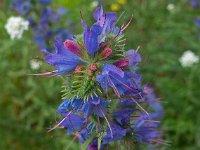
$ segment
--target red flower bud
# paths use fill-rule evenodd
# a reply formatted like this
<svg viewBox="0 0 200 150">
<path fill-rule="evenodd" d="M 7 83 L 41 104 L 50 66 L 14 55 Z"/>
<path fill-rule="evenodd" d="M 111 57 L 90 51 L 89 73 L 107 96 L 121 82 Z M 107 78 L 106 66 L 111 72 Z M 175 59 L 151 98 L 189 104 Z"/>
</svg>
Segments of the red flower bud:
<svg viewBox="0 0 200 150">
<path fill-rule="evenodd" d="M 91 64 L 89 68 L 91 71 L 96 71 L 97 69 L 96 65 L 95 64 Z"/>
<path fill-rule="evenodd" d="M 71 40 L 67 40 L 64 42 L 64 46 L 71 52 L 77 55 L 79 55 L 81 51 L 77 43 Z"/>
<path fill-rule="evenodd" d="M 122 59 L 114 63 L 114 65 L 122 69 L 128 66 L 129 64 L 129 60 L 127 58 L 123 58 L 125 59 Z"/>
<path fill-rule="evenodd" d="M 112 54 L 112 50 L 109 48 L 105 48 L 100 54 L 103 58 L 101 59 L 104 59 L 108 57 Z"/>
<path fill-rule="evenodd" d="M 75 72 L 79 72 L 83 70 L 85 68 L 81 66 L 77 66 L 75 69 Z"/>
</svg>

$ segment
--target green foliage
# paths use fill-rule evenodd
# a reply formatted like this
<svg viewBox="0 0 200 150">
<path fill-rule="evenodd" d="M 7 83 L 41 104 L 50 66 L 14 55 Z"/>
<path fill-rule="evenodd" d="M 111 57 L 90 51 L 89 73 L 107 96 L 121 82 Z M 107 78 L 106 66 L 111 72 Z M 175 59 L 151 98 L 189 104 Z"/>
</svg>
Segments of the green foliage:
<svg viewBox="0 0 200 150">
<path fill-rule="evenodd" d="M 78 73 L 74 73 L 68 77 L 67 76 L 64 82 L 63 87 L 62 93 L 63 91 L 62 99 L 66 99 L 67 98 L 71 99 L 78 98 L 83 98 L 85 102 L 86 101 L 87 101 L 89 97 L 92 97 L 93 95 L 97 95 L 97 93 L 102 93 L 101 90 L 102 92 L 101 88 L 94 79 L 92 79 L 93 77 L 87 75 L 87 74 L 86 70 L 85 70 Z"/>
<path fill-rule="evenodd" d="M 140 51 L 143 57 L 143 62 L 140 66 L 140 71 L 144 79 L 143 83 L 147 83 L 151 85 L 155 88 L 158 95 L 162 100 L 165 107 L 165 117 L 163 121 L 162 127 L 164 131 L 164 138 L 172 143 L 172 146 L 164 149 L 183 150 L 195 150 L 200 148 L 200 139 L 199 135 L 200 129 L 200 110 L 200 103 L 199 99 L 200 95 L 199 89 L 200 81 L 200 63 L 195 65 L 191 68 L 182 68 L 178 61 L 179 58 L 185 50 L 190 49 L 200 56 L 200 48 L 198 34 L 200 32 L 193 23 L 193 19 L 200 14 L 200 9 L 193 9 L 188 5 L 187 0 L 181 0 L 177 1 L 169 0 L 128 0 L 127 4 L 123 5 L 121 10 L 119 10 L 119 15 L 123 10 L 127 10 L 125 14 L 121 19 L 119 24 L 127 23 L 133 14 L 134 20 L 125 32 L 125 36 L 127 43 L 125 49 L 136 48 L 141 45 Z M 73 150 L 79 149 L 77 141 L 73 141 L 62 131 L 47 133 L 47 128 L 56 124 L 56 108 L 61 102 L 61 86 L 63 81 L 58 78 L 43 79 L 38 77 L 28 76 L 28 74 L 40 72 L 51 69 L 43 63 L 41 69 L 36 71 L 30 68 L 30 60 L 37 57 L 43 57 L 35 45 L 32 40 L 31 32 L 25 32 L 23 39 L 11 41 L 4 28 L 7 18 L 12 15 L 18 15 L 14 12 L 10 11 L 4 1 L 0 6 L 0 16 L 1 20 L 0 25 L 1 38 L 0 43 L 0 83 L 1 87 L 0 98 L 0 149 L 11 149 L 22 150 L 29 149 L 33 150 L 38 149 L 66 149 L 66 147 Z M 60 0 L 52 2 L 56 8 L 61 4 L 65 7 L 69 9 L 69 14 L 67 19 L 71 19 L 75 28 L 78 28 L 74 32 L 78 33 L 82 31 L 79 11 L 82 10 L 84 19 L 91 23 L 92 11 L 95 9 L 88 5 L 93 1 L 85 0 Z M 116 3 L 116 0 L 104 1 L 105 10 L 109 10 L 112 3 Z M 133 145 L 118 144 L 118 148 L 124 149 L 127 148 L 132 149 Z M 170 11 L 167 10 L 168 3 L 175 3 L 175 9 Z M 116 145 L 112 145 L 113 149 L 116 149 Z M 57 133 L 59 138 L 52 138 L 52 136 L 57 137 Z M 135 148 L 139 150 L 144 148 Z M 48 42 L 53 43 L 53 41 Z"/>
</svg>

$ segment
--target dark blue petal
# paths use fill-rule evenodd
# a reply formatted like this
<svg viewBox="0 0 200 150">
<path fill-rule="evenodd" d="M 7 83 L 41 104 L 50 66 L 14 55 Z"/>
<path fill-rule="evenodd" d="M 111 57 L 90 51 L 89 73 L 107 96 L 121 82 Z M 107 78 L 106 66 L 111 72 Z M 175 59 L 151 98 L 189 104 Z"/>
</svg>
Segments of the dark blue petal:
<svg viewBox="0 0 200 150">
<path fill-rule="evenodd" d="M 117 20 L 116 13 L 112 12 L 109 12 L 103 13 L 103 9 L 104 8 L 101 7 L 97 8 L 93 15 L 96 21 L 97 21 L 96 24 L 98 24 L 102 29 L 102 34 L 104 34 L 104 35 L 108 33 L 112 32 L 113 28 L 114 28 L 114 24 L 115 24 Z"/>
<path fill-rule="evenodd" d="M 125 55 L 129 60 L 129 64 L 130 66 L 135 64 L 141 62 L 141 58 L 140 54 L 136 52 L 136 51 L 132 49 L 132 50 L 127 51 L 125 54 Z"/>
<path fill-rule="evenodd" d="M 85 114 L 84 115 L 85 118 L 90 116 L 91 114 L 95 114 L 99 116 L 100 117 L 104 117 L 104 116 L 106 113 L 107 112 L 106 109 L 109 103 L 108 102 L 104 100 L 99 97 L 94 96 L 93 99 L 91 98 L 86 102 L 84 103 L 81 111 Z"/>
<path fill-rule="evenodd" d="M 60 16 L 67 14 L 68 10 L 63 7 L 59 7 L 57 11 L 59 15 L 62 15 Z"/>
<path fill-rule="evenodd" d="M 50 4 L 51 2 L 51 0 L 40 0 L 40 3 L 46 5 Z"/>
<path fill-rule="evenodd" d="M 126 134 L 126 130 L 121 128 L 120 126 L 113 123 L 111 123 L 112 136 L 111 133 L 110 129 L 107 130 L 107 134 L 103 137 L 103 144 L 107 144 L 112 141 L 117 141 L 122 139 Z"/>
<path fill-rule="evenodd" d="M 113 115 L 118 122 L 119 123 L 122 125 L 128 125 L 130 123 L 131 115 L 135 110 L 131 108 L 125 108 L 118 110 L 118 111 L 113 113 Z"/>
<path fill-rule="evenodd" d="M 195 21 L 196 26 L 200 28 L 200 18 L 196 18 Z"/>
<path fill-rule="evenodd" d="M 27 14 L 29 12 L 31 4 L 30 0 L 16 0 L 12 2 L 12 7 L 18 12 L 23 15 Z"/>
<path fill-rule="evenodd" d="M 55 51 L 54 53 L 50 53 L 47 51 L 42 50 L 47 56 L 45 57 L 45 61 L 55 67 L 58 72 L 56 73 L 59 75 L 63 74 L 64 73 L 69 73 L 69 72 L 74 70 L 77 65 L 83 63 L 79 60 L 81 59 L 76 55 L 72 53 L 68 50 L 65 48 L 63 43 L 59 41 L 56 41 L 55 44 Z"/>
<path fill-rule="evenodd" d="M 81 116 L 74 114 L 72 114 L 68 115 L 68 111 L 63 117 L 67 117 L 66 118 L 60 125 L 60 126 L 64 126 L 64 128 L 74 131 L 76 131 L 80 129 L 84 121 L 84 118 Z M 68 117 L 65 116 L 69 115 L 68 116 Z"/>
<path fill-rule="evenodd" d="M 99 25 L 95 25 L 95 24 L 90 28 L 92 29 L 88 29 L 86 24 L 83 20 L 83 24 L 82 22 L 84 29 L 84 44 L 89 54 L 93 57 L 94 57 L 94 53 L 97 51 L 98 51 L 99 48 L 98 37 L 100 35 L 101 31 L 101 27 Z"/>
</svg>

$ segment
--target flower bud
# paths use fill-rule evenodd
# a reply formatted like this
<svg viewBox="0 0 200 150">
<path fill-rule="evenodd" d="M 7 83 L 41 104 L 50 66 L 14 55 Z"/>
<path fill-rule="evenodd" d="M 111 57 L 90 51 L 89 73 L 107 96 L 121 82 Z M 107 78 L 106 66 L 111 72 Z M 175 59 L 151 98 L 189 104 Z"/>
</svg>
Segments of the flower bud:
<svg viewBox="0 0 200 150">
<path fill-rule="evenodd" d="M 104 59 L 108 57 L 112 54 L 112 52 L 111 48 L 106 48 L 99 54 L 103 57 L 101 58 Z"/>
<path fill-rule="evenodd" d="M 67 40 L 64 42 L 64 46 L 71 52 L 77 55 L 80 55 L 81 50 L 80 49 L 77 43 L 71 40 Z"/>
<path fill-rule="evenodd" d="M 97 69 L 96 65 L 95 64 L 91 64 L 89 67 L 90 70 L 92 71 L 96 71 Z"/>
<path fill-rule="evenodd" d="M 78 65 L 75 69 L 75 72 L 81 72 L 84 68 L 85 67 L 79 66 Z"/>
<path fill-rule="evenodd" d="M 115 67 L 116 65 L 117 67 L 122 69 L 128 66 L 129 64 L 129 60 L 127 58 L 123 58 L 125 59 L 122 59 L 114 63 Z"/>
</svg>

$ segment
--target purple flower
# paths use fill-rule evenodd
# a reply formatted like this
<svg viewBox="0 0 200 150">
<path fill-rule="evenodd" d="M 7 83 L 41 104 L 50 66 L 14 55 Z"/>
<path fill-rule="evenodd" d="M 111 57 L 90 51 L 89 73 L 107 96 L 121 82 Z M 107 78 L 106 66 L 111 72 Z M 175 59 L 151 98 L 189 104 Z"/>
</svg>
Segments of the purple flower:
<svg viewBox="0 0 200 150">
<path fill-rule="evenodd" d="M 97 51 L 98 51 L 99 48 L 98 37 L 102 31 L 101 27 L 99 25 L 95 25 L 95 23 L 89 30 L 85 22 L 83 20 L 83 24 L 82 22 L 84 29 L 84 43 L 87 50 L 89 54 L 93 57 L 94 57 L 94 53 Z"/>
<path fill-rule="evenodd" d="M 51 0 L 40 0 L 40 3 L 46 5 L 50 4 L 51 2 Z"/>
<path fill-rule="evenodd" d="M 97 22 L 95 24 L 99 25 L 100 26 L 102 30 L 101 34 L 99 38 L 99 42 L 104 42 L 106 37 L 108 34 L 109 33 L 113 33 L 117 27 L 115 27 L 115 24 L 117 20 L 116 15 L 116 13 L 114 12 L 108 12 L 104 13 L 103 10 L 103 9 L 104 8 L 100 7 L 98 8 L 97 8 L 93 15 L 93 16 Z"/>
<path fill-rule="evenodd" d="M 120 125 L 126 125 L 130 124 L 131 117 L 131 113 L 132 114 L 136 111 L 134 109 L 130 108 L 123 108 L 119 110 L 118 111 L 113 113 L 113 115 L 117 121 Z"/>
<path fill-rule="evenodd" d="M 106 109 L 109 103 L 107 101 L 103 100 L 99 97 L 94 97 L 92 98 L 91 98 L 87 101 L 89 102 L 84 103 L 82 109 L 83 114 L 84 112 L 84 117 L 87 118 L 92 114 L 96 114 L 99 117 L 104 117 L 104 116 L 106 113 Z"/>
<path fill-rule="evenodd" d="M 193 8 L 198 8 L 200 5 L 200 1 L 198 0 L 190 0 L 190 3 Z"/>
<path fill-rule="evenodd" d="M 63 7 L 59 7 L 57 11 L 59 16 L 60 14 L 61 16 L 67 14 L 68 10 Z"/>
<path fill-rule="evenodd" d="M 48 51 L 44 50 L 42 51 L 46 54 L 45 61 L 55 67 L 56 72 L 59 76 L 60 75 L 64 73 L 69 73 L 69 72 L 74 70 L 75 69 L 77 65 L 82 63 L 79 57 L 76 55 L 72 53 L 67 49 L 64 47 L 63 43 L 61 43 L 58 41 L 57 41 L 54 46 L 55 46 L 55 50 L 54 53 L 49 53 Z"/>
<path fill-rule="evenodd" d="M 127 57 L 129 61 L 129 65 L 132 66 L 130 65 L 135 65 L 137 63 L 141 62 L 141 58 L 140 54 L 139 54 L 134 50 L 130 50 L 125 53 L 125 57 Z"/>
<path fill-rule="evenodd" d="M 196 18 L 195 21 L 196 26 L 199 28 L 200 28 L 200 18 Z"/>
<path fill-rule="evenodd" d="M 153 111 L 152 110 L 151 115 L 152 119 L 158 119 L 162 118 L 163 114 L 164 111 L 162 106 L 161 103 L 160 103 L 158 98 L 156 97 L 152 88 L 145 86 L 143 89 L 143 90 L 146 95 L 146 101 Z"/>
<path fill-rule="evenodd" d="M 102 74 L 97 76 L 96 79 L 101 85 L 101 87 L 107 91 L 108 91 L 108 88 L 112 88 L 115 93 L 119 98 L 121 94 L 122 95 L 125 94 L 125 93 L 130 95 L 131 94 L 137 94 L 139 93 L 137 89 L 137 83 L 139 83 L 140 77 L 134 73 L 129 72 L 125 72 L 113 65 L 104 65 L 104 67 L 102 73 Z"/>
<path fill-rule="evenodd" d="M 29 0 L 13 0 L 12 5 L 11 3 L 12 8 L 16 9 L 15 10 L 23 15 L 27 14 L 29 12 L 31 4 L 31 1 Z"/>
<path fill-rule="evenodd" d="M 87 25 L 83 19 L 82 21 L 82 25 L 84 29 L 84 43 L 87 50 L 89 54 L 93 57 L 94 57 L 94 53 L 99 50 L 100 43 L 104 41 L 107 34 L 112 32 L 114 29 L 115 28 L 114 25 L 117 20 L 116 18 L 116 14 L 111 12 L 108 12 L 104 13 L 102 7 L 98 7 L 100 8 L 97 8 L 94 14 L 94 17 L 97 22 L 93 24 L 91 28 L 88 28 Z"/>
<path fill-rule="evenodd" d="M 47 49 L 45 50 L 52 51 L 53 47 L 49 44 L 49 41 L 60 40 L 64 41 L 65 39 L 70 37 L 69 31 L 61 27 L 57 29 L 56 24 L 60 22 L 61 17 L 67 13 L 67 10 L 61 7 L 59 7 L 57 11 L 54 11 L 49 5 L 51 4 L 51 0 L 39 0 L 38 2 L 34 2 L 31 0 L 13 0 L 11 4 L 12 8 L 14 9 L 29 20 L 32 31 L 34 37 L 34 41 L 38 46 L 40 50 Z M 36 6 L 38 5 L 42 4 L 41 7 Z"/>
<path fill-rule="evenodd" d="M 132 129 L 134 130 L 133 132 L 136 136 L 137 137 L 137 141 L 141 143 L 147 143 L 152 144 L 158 142 L 156 143 L 161 143 L 162 140 L 160 139 L 161 137 L 161 132 L 157 130 L 156 130 L 159 125 L 159 121 L 153 120 L 151 118 L 151 114 L 149 118 L 146 114 L 141 114 L 135 121 L 133 125 L 132 124 Z"/>
<path fill-rule="evenodd" d="M 121 128 L 119 125 L 112 123 L 111 126 L 111 130 L 108 129 L 106 134 L 103 138 L 103 143 L 101 144 L 107 144 L 111 142 L 112 141 L 118 141 L 122 139 L 126 134 L 126 130 Z M 111 132 L 112 130 L 112 134 Z"/>
<path fill-rule="evenodd" d="M 82 116 L 70 113 L 71 112 L 65 112 L 67 113 L 62 113 L 63 118 L 64 117 L 59 124 L 59 126 L 63 127 L 68 130 L 68 134 L 70 134 L 71 135 L 73 131 L 75 131 L 80 130 L 83 124 L 84 120 L 84 118 Z"/>
<path fill-rule="evenodd" d="M 108 12 L 104 13 L 102 8 L 97 8 L 94 14 L 96 22 L 90 27 L 86 26 L 86 21 L 82 20 L 82 25 L 84 29 L 82 34 L 71 39 L 68 39 L 63 42 L 59 39 L 55 44 L 55 50 L 52 54 L 46 50 L 41 50 L 46 54 L 45 61 L 54 67 L 53 75 L 58 75 L 63 76 L 64 81 L 63 99 L 65 99 L 63 103 L 58 107 L 58 113 L 60 113 L 63 118 L 52 130 L 60 126 L 66 128 L 69 134 L 75 133 L 81 144 L 85 142 L 88 143 L 87 149 L 98 149 L 98 147 L 103 148 L 113 142 L 129 139 L 133 142 L 142 144 L 146 143 L 150 145 L 154 143 L 159 143 L 163 142 L 160 138 L 161 132 L 156 130 L 159 126 L 159 120 L 162 116 L 164 110 L 154 94 L 152 89 L 141 85 L 142 79 L 141 75 L 137 74 L 137 64 L 141 62 L 141 55 L 134 50 L 125 51 L 122 43 L 123 39 L 122 33 L 130 23 L 121 27 L 116 27 L 116 14 Z M 44 23 L 43 27 L 48 27 L 48 23 Z M 41 74 L 48 74 L 49 72 Z"/>
</svg>

